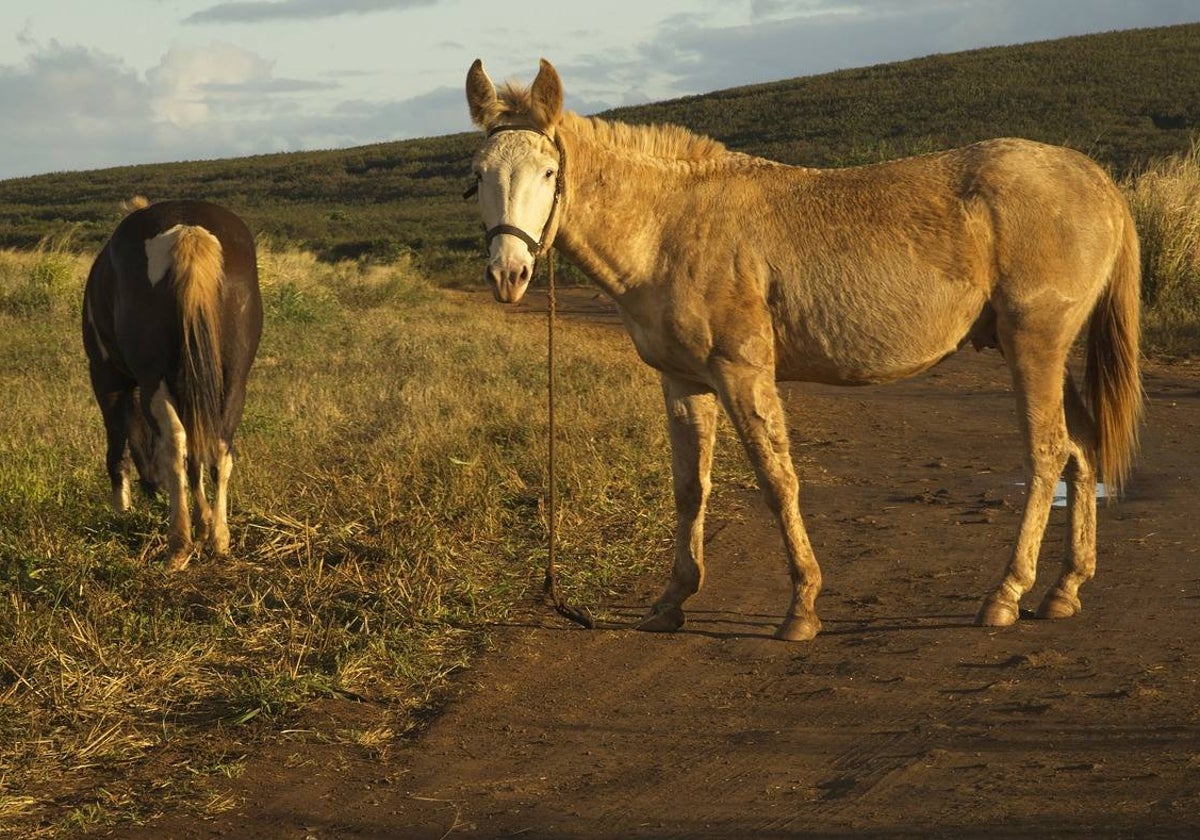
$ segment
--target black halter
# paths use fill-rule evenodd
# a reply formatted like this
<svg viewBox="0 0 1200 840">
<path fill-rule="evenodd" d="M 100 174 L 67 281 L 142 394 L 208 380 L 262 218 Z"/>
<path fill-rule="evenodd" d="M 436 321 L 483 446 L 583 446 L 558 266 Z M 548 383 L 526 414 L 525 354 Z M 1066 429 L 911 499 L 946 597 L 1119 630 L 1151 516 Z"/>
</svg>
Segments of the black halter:
<svg viewBox="0 0 1200 840">
<path fill-rule="evenodd" d="M 559 165 L 551 208 L 540 234 L 536 239 L 526 231 L 513 225 L 500 224 L 485 230 L 486 243 L 489 247 L 495 237 L 502 234 L 512 235 L 520 239 L 526 244 L 535 261 L 543 254 L 545 236 L 556 216 L 564 181 L 566 162 L 566 152 L 559 139 L 536 127 L 519 125 L 501 125 L 492 128 L 487 133 L 488 138 L 505 131 L 530 131 L 541 135 L 552 141 L 559 154 Z M 477 194 L 479 186 L 477 181 L 463 193 L 463 198 L 468 199 Z"/>
</svg>

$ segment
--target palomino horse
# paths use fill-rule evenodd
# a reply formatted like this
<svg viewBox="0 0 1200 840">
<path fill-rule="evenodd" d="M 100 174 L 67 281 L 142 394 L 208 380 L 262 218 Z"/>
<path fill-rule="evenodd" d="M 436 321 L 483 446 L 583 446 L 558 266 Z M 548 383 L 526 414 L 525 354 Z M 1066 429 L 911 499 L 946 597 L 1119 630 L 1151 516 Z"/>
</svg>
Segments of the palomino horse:
<svg viewBox="0 0 1200 840">
<path fill-rule="evenodd" d="M 91 380 L 107 431 L 107 468 L 112 484 L 112 506 L 121 513 L 131 506 L 130 467 L 136 466 L 143 488 L 152 493 L 165 483 L 170 502 L 169 569 L 180 570 L 190 561 L 192 522 L 187 496 L 190 485 L 198 520 L 198 537 L 219 554 L 229 553 L 230 537 L 227 521 L 228 486 L 232 470 L 233 436 L 243 411 L 247 379 L 261 335 L 262 315 L 254 240 L 242 219 L 223 207 L 197 200 L 166 201 L 150 205 L 142 198 L 121 222 L 94 262 L 83 295 L 83 342 L 89 359 Z M 215 489 L 211 508 L 203 488 L 203 468 L 209 468 Z"/>
<path fill-rule="evenodd" d="M 983 600 L 976 623 L 1002 627 L 1018 620 L 1020 597 L 1030 589 L 1057 478 L 1066 467 L 1070 534 L 1062 573 L 1039 607 L 1038 616 L 1061 619 L 1079 612 L 1078 588 L 1095 573 L 1096 473 L 1118 490 L 1130 467 L 1143 402 L 1138 366 L 1140 261 L 1134 222 L 1120 192 L 1102 169 L 1075 151 L 1014 139 L 993 140 L 950 151 L 871 166 L 834 170 L 798 168 L 726 150 L 720 143 L 673 126 L 633 127 L 562 111 L 562 82 L 545 60 L 530 89 L 509 84 L 499 94 L 477 60 L 466 77 L 470 117 L 488 136 L 473 165 L 491 255 L 486 270 L 498 301 L 516 302 L 526 291 L 536 258 L 552 243 L 614 299 L 641 359 L 661 372 L 670 434 L 677 522 L 674 574 L 640 629 L 672 632 L 684 624 L 683 602 L 704 583 L 703 529 L 718 404 L 731 418 L 784 534 L 793 598 L 777 637 L 810 640 L 821 628 L 814 605 L 822 580 L 798 507 L 798 491 L 776 380 L 799 380 L 848 385 L 892 381 L 922 372 L 967 343 L 1000 347 L 1011 370 L 1026 450 L 1027 498 L 1013 554 L 999 585 Z M 1073 341 L 1089 319 L 1084 399 L 1076 389 L 1065 364 Z"/>
</svg>

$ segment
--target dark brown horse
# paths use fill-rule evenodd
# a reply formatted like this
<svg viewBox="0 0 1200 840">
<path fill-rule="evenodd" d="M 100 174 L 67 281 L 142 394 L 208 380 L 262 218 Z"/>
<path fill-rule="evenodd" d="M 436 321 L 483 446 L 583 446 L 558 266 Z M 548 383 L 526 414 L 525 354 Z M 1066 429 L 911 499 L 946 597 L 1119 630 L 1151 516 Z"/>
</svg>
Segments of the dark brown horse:
<svg viewBox="0 0 1200 840">
<path fill-rule="evenodd" d="M 130 508 L 130 469 L 135 466 L 144 489 L 153 494 L 164 484 L 170 501 L 169 569 L 183 569 L 190 560 L 192 542 L 192 519 L 186 494 L 190 485 L 198 519 L 197 537 L 219 554 L 229 553 L 228 484 L 232 469 L 233 436 L 243 412 L 247 379 L 261 335 L 262 310 L 253 237 L 241 218 L 223 207 L 197 200 L 166 201 L 150 205 L 143 200 L 122 221 L 93 264 L 83 296 L 83 342 L 89 359 L 91 381 L 107 431 L 107 468 L 112 484 L 112 505 L 120 513 Z M 215 486 L 213 505 L 208 504 L 202 483 L 206 466 Z"/>
</svg>

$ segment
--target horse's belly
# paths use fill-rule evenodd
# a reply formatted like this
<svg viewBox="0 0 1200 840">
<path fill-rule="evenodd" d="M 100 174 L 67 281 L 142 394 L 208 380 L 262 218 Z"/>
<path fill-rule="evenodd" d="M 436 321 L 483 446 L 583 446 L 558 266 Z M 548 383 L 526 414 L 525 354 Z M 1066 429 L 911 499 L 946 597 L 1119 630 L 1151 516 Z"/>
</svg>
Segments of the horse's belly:
<svg viewBox="0 0 1200 840">
<path fill-rule="evenodd" d="M 844 315 L 839 320 L 826 322 L 816 318 L 801 324 L 776 329 L 776 373 L 778 379 L 818 382 L 845 385 L 881 383 L 907 378 L 927 370 L 957 350 L 979 312 L 963 310 L 956 311 L 912 313 L 906 318 L 851 317 Z"/>
</svg>

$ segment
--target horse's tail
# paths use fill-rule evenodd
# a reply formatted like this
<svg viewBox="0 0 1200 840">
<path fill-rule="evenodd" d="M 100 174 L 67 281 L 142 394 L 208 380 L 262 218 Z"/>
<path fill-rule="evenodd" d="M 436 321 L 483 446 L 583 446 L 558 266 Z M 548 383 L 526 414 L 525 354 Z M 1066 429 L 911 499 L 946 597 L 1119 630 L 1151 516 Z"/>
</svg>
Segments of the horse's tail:
<svg viewBox="0 0 1200 840">
<path fill-rule="evenodd" d="M 217 464 L 221 436 L 224 383 L 220 318 L 224 264 L 222 247 L 218 239 L 203 227 L 184 225 L 171 249 L 178 310 L 181 318 L 182 345 L 176 392 L 187 437 L 189 453 L 205 464 Z"/>
<path fill-rule="evenodd" d="M 149 207 L 151 203 L 148 198 L 140 194 L 136 194 L 121 202 L 120 209 L 123 215 L 127 215 L 133 212 Z"/>
<path fill-rule="evenodd" d="M 1100 479 L 1118 495 L 1129 473 L 1138 442 L 1138 431 L 1143 409 L 1143 394 L 1139 365 L 1141 268 L 1138 238 L 1132 215 L 1125 208 L 1122 241 L 1105 289 L 1092 315 L 1089 329 L 1085 375 L 1085 388 L 1096 423 L 1097 457 Z"/>
</svg>

